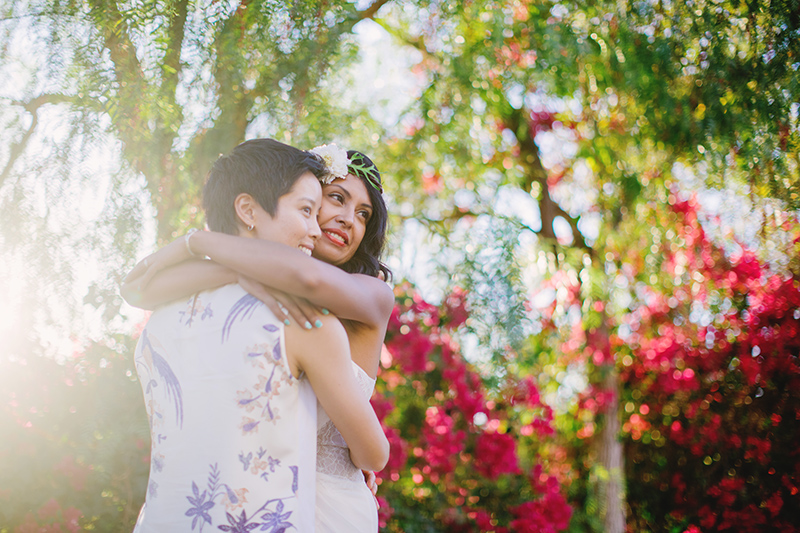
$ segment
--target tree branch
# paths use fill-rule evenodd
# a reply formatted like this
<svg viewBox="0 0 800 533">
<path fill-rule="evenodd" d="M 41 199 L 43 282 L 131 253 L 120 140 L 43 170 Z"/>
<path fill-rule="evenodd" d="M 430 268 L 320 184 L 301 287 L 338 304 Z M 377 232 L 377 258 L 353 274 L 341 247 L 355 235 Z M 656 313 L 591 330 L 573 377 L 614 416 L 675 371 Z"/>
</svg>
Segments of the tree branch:
<svg viewBox="0 0 800 533">
<path fill-rule="evenodd" d="M 29 18 L 34 19 L 39 18 L 43 18 L 47 17 L 47 20 L 68 14 L 70 14 L 66 11 L 62 11 L 54 10 L 52 11 L 42 11 L 34 13 L 24 13 L 17 15 L 12 15 L 8 16 L 0 17 L 0 23 L 5 22 L 20 20 Z"/>
<path fill-rule="evenodd" d="M 306 96 L 312 85 L 312 78 L 317 79 L 322 78 L 328 69 L 328 61 L 324 52 L 324 46 L 333 39 L 337 41 L 343 34 L 352 32 L 353 28 L 358 22 L 368 19 L 373 20 L 378 11 L 391 0 L 376 0 L 366 10 L 358 11 L 344 23 L 335 27 L 334 31 L 324 38 L 319 35 L 315 42 L 314 52 L 310 56 L 311 61 L 304 64 L 304 68 L 296 73 L 294 94 L 295 98 L 295 118 L 291 126 L 291 133 L 294 138 L 297 122 L 297 117 L 301 117 Z M 315 58 L 320 58 L 316 65 L 316 72 L 310 72 Z"/>
<path fill-rule="evenodd" d="M 162 93 L 169 97 L 174 104 L 175 99 L 175 90 L 182 69 L 182 65 L 180 59 L 185 32 L 185 25 L 188 14 L 189 0 L 179 0 L 169 18 L 169 26 L 167 31 L 168 43 L 165 53 L 162 68 L 163 75 L 164 79 L 162 83 Z"/>
<path fill-rule="evenodd" d="M 136 55 L 136 48 L 128 34 L 128 25 L 114 0 L 90 0 L 90 10 L 97 28 L 102 34 L 105 46 L 109 51 L 114 68 L 115 76 L 120 88 L 120 93 L 117 102 L 124 110 L 122 114 L 126 117 L 125 122 L 117 124 L 121 130 L 132 129 L 138 129 L 140 125 L 137 119 L 139 118 L 138 103 L 147 94 L 145 78 L 141 65 Z"/>
<path fill-rule="evenodd" d="M 574 218 L 565 211 L 563 209 L 560 205 L 553 201 L 548 193 L 548 200 L 552 203 L 555 216 L 560 216 L 566 220 L 570 225 L 572 232 L 574 245 L 584 250 L 593 256 L 594 252 L 593 248 L 587 245 L 583 236 L 578 228 L 578 219 Z"/>
<path fill-rule="evenodd" d="M 16 106 L 20 106 L 30 113 L 35 114 L 37 113 L 39 108 L 46 104 L 73 103 L 81 102 L 80 99 L 72 96 L 55 93 L 46 93 L 35 97 L 28 101 L 11 100 L 10 104 Z"/>
<path fill-rule="evenodd" d="M 376 0 L 366 9 L 357 13 L 360 20 L 368 19 L 373 20 L 378 11 L 386 4 L 392 0 Z"/>
<path fill-rule="evenodd" d="M 162 190 L 172 198 L 176 195 L 171 191 L 180 186 L 175 179 L 177 164 L 171 152 L 174 140 L 177 134 L 177 130 L 174 126 L 183 123 L 184 119 L 183 108 L 178 104 L 176 92 L 182 68 L 181 55 L 189 4 L 189 0 L 177 0 L 176 4 L 170 6 L 168 13 L 167 41 L 161 68 L 162 77 L 159 92 L 164 104 L 158 106 L 157 117 L 158 125 L 152 138 L 154 160 L 158 162 L 162 177 Z"/>
<path fill-rule="evenodd" d="M 43 105 L 50 104 L 57 104 L 67 102 L 72 102 L 77 99 L 66 95 L 56 94 L 42 94 L 27 102 L 19 101 L 11 101 L 10 105 L 21 106 L 32 115 L 32 120 L 29 127 L 18 142 L 12 144 L 9 150 L 9 158 L 0 174 L 0 188 L 2 186 L 9 175 L 17 159 L 21 156 L 34 132 L 38 123 L 38 111 Z"/>
<path fill-rule="evenodd" d="M 523 109 L 512 109 L 504 118 L 508 127 L 513 131 L 520 145 L 520 160 L 527 170 L 526 176 L 520 187 L 530 194 L 534 183 L 538 183 L 540 187 L 539 204 L 542 227 L 541 234 L 547 238 L 556 240 L 553 224 L 555 217 L 560 216 L 570 224 L 572 232 L 574 245 L 585 250 L 591 255 L 594 251 L 586 243 L 585 239 L 578 229 L 577 220 L 571 216 L 551 198 L 547 176 L 547 172 L 542 163 L 539 151 L 525 116 L 523 116 Z"/>
<path fill-rule="evenodd" d="M 425 58 L 433 60 L 440 64 L 442 63 L 441 58 L 430 52 L 426 45 L 423 36 L 419 35 L 415 38 L 411 38 L 410 36 L 395 29 L 379 20 L 372 19 L 373 21 L 380 25 L 386 32 L 399 41 L 419 51 Z"/>
<path fill-rule="evenodd" d="M 88 0 L 91 18 L 94 22 L 95 30 L 100 34 L 104 47 L 108 50 L 113 67 L 114 79 L 118 88 L 111 96 L 111 103 L 108 110 L 111 117 L 113 126 L 123 144 L 123 153 L 134 169 L 145 176 L 151 191 L 157 191 L 160 183 L 162 156 L 159 149 L 154 150 L 153 146 L 159 146 L 158 138 L 160 123 L 156 122 L 156 142 L 154 142 L 153 127 L 147 122 L 152 118 L 158 121 L 159 117 L 158 109 L 154 113 L 150 103 L 154 98 L 154 91 L 150 89 L 140 62 L 137 56 L 137 50 L 129 34 L 129 25 L 126 17 L 120 11 L 116 0 Z"/>
<path fill-rule="evenodd" d="M 1 188 L 11 171 L 15 162 L 23 152 L 28 142 L 34 131 L 38 121 L 37 115 L 35 113 L 30 126 L 21 139 L 17 142 L 12 144 L 9 151 L 9 158 L 0 175 L 0 188 Z"/>
<path fill-rule="evenodd" d="M 328 69 L 328 61 L 324 52 L 324 46 L 332 40 L 338 41 L 341 35 L 352 32 L 353 28 L 358 22 L 369 19 L 373 20 L 378 11 L 392 0 L 375 0 L 366 10 L 358 11 L 344 23 L 335 27 L 325 39 L 317 37 L 315 50 L 310 57 L 314 59 L 320 58 L 317 64 L 316 73 L 310 72 L 311 62 L 307 63 L 303 71 L 297 73 L 295 86 L 297 95 L 296 106 L 296 117 L 300 117 L 305 97 L 312 83 L 310 78 L 320 79 Z M 296 121 L 291 125 L 294 130 Z"/>
<path fill-rule="evenodd" d="M 257 81 L 255 90 L 248 94 L 243 90 L 234 91 L 233 87 L 244 88 L 243 69 L 239 68 L 239 56 L 241 49 L 238 36 L 243 35 L 245 31 L 243 18 L 250 0 L 241 0 L 235 12 L 217 27 L 213 45 L 215 59 L 212 68 L 213 74 L 218 91 L 218 104 L 219 113 L 210 128 L 204 129 L 195 134 L 192 140 L 193 159 L 189 163 L 189 174 L 195 181 L 194 185 L 200 188 L 208 170 L 220 154 L 228 152 L 243 140 L 248 122 L 247 117 L 255 97 L 261 92 L 259 86 L 261 80 Z M 236 28 L 242 28 L 239 33 Z"/>
</svg>

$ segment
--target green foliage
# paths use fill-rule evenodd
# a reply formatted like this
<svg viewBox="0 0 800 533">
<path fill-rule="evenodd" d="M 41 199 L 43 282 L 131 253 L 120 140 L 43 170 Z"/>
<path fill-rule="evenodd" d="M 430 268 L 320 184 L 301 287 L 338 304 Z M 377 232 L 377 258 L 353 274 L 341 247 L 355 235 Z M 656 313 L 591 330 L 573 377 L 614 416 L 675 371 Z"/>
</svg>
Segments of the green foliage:
<svg viewBox="0 0 800 533">
<path fill-rule="evenodd" d="M 493 362 L 495 378 L 500 378 L 508 360 L 508 354 L 519 348 L 531 326 L 526 319 L 527 296 L 516 258 L 521 247 L 518 236 L 523 229 L 518 221 L 500 216 L 487 214 L 476 218 L 466 216 L 446 235 L 440 235 L 448 253 L 442 253 L 435 259 L 441 276 L 448 280 L 446 290 L 456 289 L 465 291 L 469 303 L 483 311 L 470 317 L 465 326 L 467 332 L 474 334 L 479 347 L 474 358 Z M 434 231 L 444 231 L 434 227 Z"/>
<path fill-rule="evenodd" d="M 149 472 L 149 430 L 145 414 L 141 408 L 141 392 L 131 363 L 133 347 L 130 337 L 110 338 L 106 345 L 94 345 L 62 362 L 38 356 L 3 357 L 3 391 L 0 397 L 0 431 L 4 435 L 0 455 L 0 531 L 16 531 L 15 527 L 39 528 L 59 523 L 72 532 L 89 528 L 98 531 L 130 530 L 135 522 L 142 502 Z"/>
<path fill-rule="evenodd" d="M 655 293 L 667 299 L 696 284 L 701 268 L 679 270 L 669 256 L 687 245 L 675 207 L 685 195 L 681 168 L 711 187 L 742 186 L 754 209 L 762 209 L 763 198 L 777 199 L 757 217 L 759 253 L 788 256 L 780 265 L 799 273 L 791 210 L 800 206 L 798 0 L 651 2 L 605 0 L 595 3 L 501 0 L 462 2 L 278 2 L 266 0 L 240 4 L 168 0 L 131 4 L 42 0 L 4 4 L 0 32 L 4 73 L 22 68 L 27 80 L 8 90 L 0 117 L 8 141 L 0 152 L 0 247 L 15 254 L 0 269 L 28 282 L 15 295 L 22 301 L 4 364 L 33 392 L 41 385 L 72 398 L 60 381 L 71 366 L 38 357 L 56 352 L 42 331 L 54 323 L 69 324 L 85 302 L 93 320 L 110 324 L 104 331 L 121 331 L 116 282 L 153 238 L 141 225 L 155 217 L 158 240 L 203 221 L 198 208 L 199 189 L 210 162 L 246 137 L 270 136 L 305 147 L 333 141 L 366 151 L 382 170 L 396 228 L 410 218 L 418 220 L 441 248 L 442 286 L 466 288 L 471 317 L 465 327 L 491 356 L 480 385 L 493 400 L 511 380 L 534 375 L 545 405 L 554 407 L 555 436 L 515 440 L 522 463 L 538 456 L 565 489 L 574 509 L 571 531 L 608 531 L 605 485 L 617 474 L 605 464 L 606 423 L 618 410 L 658 404 L 639 440 L 623 427 L 627 447 L 638 462 L 625 465 L 633 526 L 680 531 L 690 519 L 677 516 L 670 470 L 703 469 L 681 443 L 667 438 L 664 408 L 689 405 L 696 397 L 654 389 L 651 377 L 624 374 L 647 360 L 647 354 L 619 341 L 639 322 L 641 336 L 656 339 L 672 326 L 692 329 L 693 307 L 681 304 L 651 323 L 639 319 Z M 44 417 L 46 432 L 34 437 L 19 424 L 17 408 L 4 407 L 4 426 L 12 429 L 13 449 L 44 450 L 43 472 L 50 472 L 68 447 L 80 469 L 94 464 L 83 491 L 71 491 L 55 476 L 59 488 L 45 490 L 40 470 L 13 499 L 14 524 L 28 511 L 69 520 L 72 505 L 98 526 L 111 515 L 130 525 L 137 484 L 143 483 L 132 436 L 143 428 L 119 430 L 129 408 L 107 404 L 108 414 L 82 406 L 95 416 L 91 434 L 61 428 L 63 412 Z M 490 481 L 472 477 L 466 462 L 453 470 L 490 515 L 488 526 L 455 500 L 460 493 L 451 481 L 432 481 L 413 452 L 383 487 L 398 523 L 408 530 L 437 530 L 443 521 L 455 527 L 491 529 L 491 515 L 504 527 L 513 520 L 497 498 L 530 497 L 536 491 L 513 476 Z M 385 125 L 352 102 L 352 85 L 372 82 L 346 70 L 358 56 L 353 24 L 372 18 L 421 59 L 413 72 L 421 92 L 395 125 Z M 418 442 L 430 408 L 443 408 L 449 398 L 440 353 L 434 350 L 433 365 L 391 389 L 394 409 L 385 419 L 405 442 Z M 751 394 L 728 359 L 702 371 L 702 394 Z M 774 422 L 758 414 L 749 425 L 738 418 L 755 412 L 715 401 L 727 424 L 765 440 Z M 96 351 L 115 364 L 97 372 L 124 391 L 124 406 L 140 406 L 137 387 L 116 374 L 123 363 Z M 709 252 L 714 271 L 728 276 L 735 239 L 723 232 L 728 248 Z M 445 412 L 466 435 L 465 453 L 472 454 L 479 431 L 466 416 Z M 101 213 L 81 217 L 87 205 L 78 190 L 100 190 Z M 514 201 L 535 213 L 506 212 L 499 201 L 508 190 L 521 193 Z M 102 150 L 120 155 L 110 171 L 89 164 Z M 772 406 L 781 406 L 777 391 L 787 388 L 774 380 L 760 386 Z M 101 381 L 88 379 L 83 389 L 103 399 L 113 394 Z M 752 326 L 724 324 L 716 332 L 726 339 Z M 761 505 L 748 487 L 736 495 L 738 505 Z M 713 463 L 741 460 L 721 448 L 710 454 Z M 729 304 L 741 313 L 751 304 L 741 291 Z M 99 256 L 98 274 L 88 281 L 80 273 Z M 19 53 L 20 35 L 35 41 L 34 52 Z M 113 175 L 105 194 L 94 174 Z M 137 467 L 118 479 L 111 474 L 135 463 Z M 778 465 L 790 464 L 782 450 L 774 453 Z M 27 372 L 36 366 L 44 377 L 35 382 Z M 38 122 L 55 123 L 60 125 L 45 133 Z M 708 424 L 706 418 L 688 418 L 692 425 Z M 747 466 L 760 481 L 763 469 Z M 61 504 L 42 508 L 52 496 Z M 624 372 L 615 385 L 613 369 Z M 447 344 L 431 335 L 438 349 Z M 397 228 L 393 242 L 404 242 Z"/>
<path fill-rule="evenodd" d="M 81 115 L 68 138 L 80 138 L 81 126 L 98 127 L 120 140 L 124 157 L 132 172 L 144 174 L 153 205 L 159 212 L 159 237 L 168 239 L 173 229 L 195 221 L 198 211 L 182 212 L 186 205 L 196 205 L 200 187 L 211 162 L 253 133 L 302 144 L 309 118 L 319 125 L 324 139 L 346 116 L 329 103 L 325 88 L 328 71 L 345 68 L 355 55 L 348 35 L 357 21 L 375 15 L 372 10 L 358 11 L 348 2 L 300 2 L 289 4 L 265 0 L 238 5 L 210 2 L 196 4 L 181 0 L 150 2 L 138 5 L 120 5 L 113 1 L 99 0 L 61 5 L 47 1 L 11 3 L 7 8 L 5 47 L 24 35 L 31 21 L 44 21 L 41 31 L 25 35 L 30 44 L 42 45 L 41 54 L 32 57 L 43 66 L 35 75 L 41 83 L 28 85 L 9 97 L 36 117 L 41 107 L 56 103 Z M 29 139 L 23 138 L 14 149 L 24 149 Z"/>
<path fill-rule="evenodd" d="M 360 12 L 349 2 L 251 2 L 240 5 L 172 0 L 128 4 L 107 0 L 13 2 L 3 5 L 0 37 L 2 78 L 13 78 L 16 85 L 4 84 L 0 112 L 7 147 L 0 151 L 0 246 L 5 259 L 0 267 L 0 294 L 10 297 L 11 312 L 2 315 L 6 349 L 0 359 L 5 392 L 2 424 L 4 439 L 0 528 L 37 522 L 70 524 L 102 530 L 131 529 L 143 497 L 147 473 L 147 433 L 137 384 L 117 370 L 133 371 L 121 356 L 95 346 L 91 354 L 62 362 L 63 339 L 77 334 L 81 346 L 86 336 L 104 339 L 98 345 L 131 345 L 131 335 L 115 336 L 132 328 L 120 314 L 119 281 L 138 255 L 152 246 L 154 232 L 163 241 L 177 229 L 200 224 L 199 189 L 212 160 L 251 135 L 273 136 L 303 146 L 331 140 L 345 124 L 371 129 L 371 119 L 332 104 L 346 95 L 346 68 L 356 56 L 350 32 L 358 21 L 374 16 L 382 1 Z M 58 473 L 60 463 L 67 474 L 86 476 L 79 491 Z M 22 420 L 32 407 L 43 419 Z M 10 456 L 29 454 L 6 469 Z M 36 395 L 44 390 L 53 397 L 52 404 Z M 74 404 L 75 414 L 62 412 Z M 111 366 L 96 367 L 101 359 Z"/>
</svg>

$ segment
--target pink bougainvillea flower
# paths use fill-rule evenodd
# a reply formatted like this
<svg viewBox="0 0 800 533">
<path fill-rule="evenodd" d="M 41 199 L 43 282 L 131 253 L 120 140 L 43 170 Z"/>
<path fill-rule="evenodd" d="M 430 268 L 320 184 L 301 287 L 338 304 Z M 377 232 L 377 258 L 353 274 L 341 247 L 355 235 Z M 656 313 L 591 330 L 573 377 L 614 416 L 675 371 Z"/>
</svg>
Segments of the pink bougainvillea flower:
<svg viewBox="0 0 800 533">
<path fill-rule="evenodd" d="M 495 479 L 504 474 L 521 474 L 516 453 L 516 443 L 513 437 L 506 433 L 488 432 L 479 435 L 476 440 L 475 459 L 474 468 L 489 479 Z"/>
</svg>

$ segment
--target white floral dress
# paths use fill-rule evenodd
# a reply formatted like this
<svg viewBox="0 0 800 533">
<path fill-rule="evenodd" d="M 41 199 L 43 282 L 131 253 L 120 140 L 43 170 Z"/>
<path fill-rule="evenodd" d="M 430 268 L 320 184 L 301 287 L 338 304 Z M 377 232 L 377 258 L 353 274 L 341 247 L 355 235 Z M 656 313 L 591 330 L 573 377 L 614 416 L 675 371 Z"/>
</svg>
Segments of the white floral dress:
<svg viewBox="0 0 800 533">
<path fill-rule="evenodd" d="M 347 444 L 322 407 L 318 404 L 317 460 L 316 533 L 376 533 L 378 529 L 378 515 L 373 496 L 366 484 L 362 472 L 351 461 Z M 376 382 L 362 369 L 353 362 L 353 369 L 362 392 L 366 398 L 370 398 Z"/>
<path fill-rule="evenodd" d="M 316 398 L 307 380 L 293 378 L 286 356 L 283 325 L 261 302 L 237 285 L 229 285 L 156 310 L 143 331 L 134 356 L 150 421 L 152 446 L 150 476 L 146 499 L 134 532 L 222 531 L 235 532 L 264 531 L 274 533 L 287 531 L 314 532 Z"/>
</svg>

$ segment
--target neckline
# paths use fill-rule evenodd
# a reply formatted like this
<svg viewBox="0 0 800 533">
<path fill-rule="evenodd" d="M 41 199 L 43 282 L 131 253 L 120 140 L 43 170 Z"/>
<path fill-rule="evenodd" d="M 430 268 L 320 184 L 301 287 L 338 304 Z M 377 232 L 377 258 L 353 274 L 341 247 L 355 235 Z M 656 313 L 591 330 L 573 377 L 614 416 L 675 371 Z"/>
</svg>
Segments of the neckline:
<svg viewBox="0 0 800 533">
<path fill-rule="evenodd" d="M 376 378 L 372 378 L 367 372 L 354 361 L 351 360 L 352 365 L 357 369 L 360 374 L 361 374 L 371 382 L 374 384 L 376 382 Z"/>
</svg>

